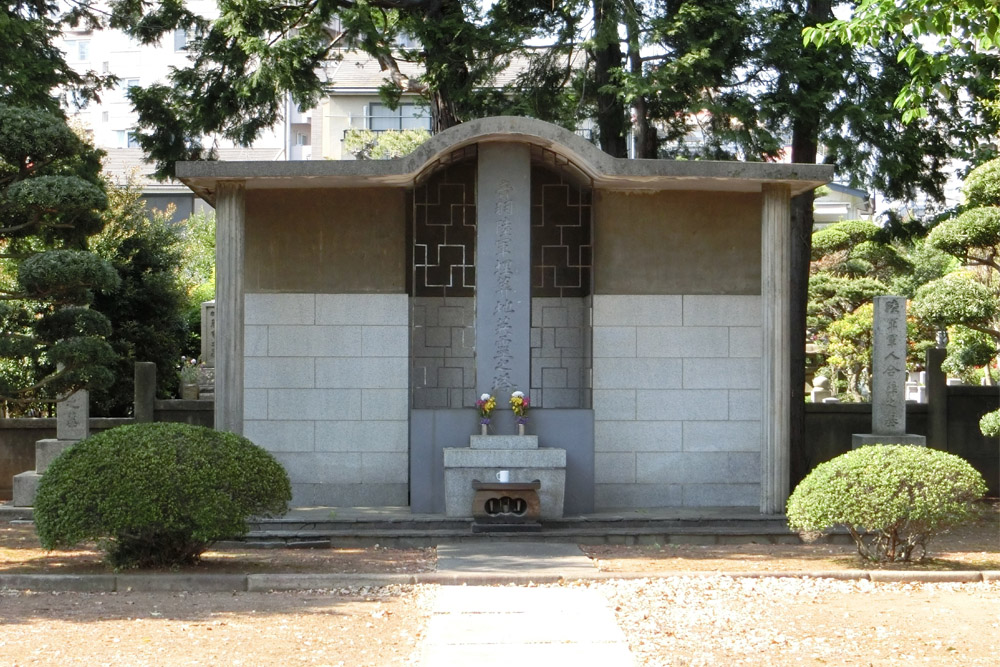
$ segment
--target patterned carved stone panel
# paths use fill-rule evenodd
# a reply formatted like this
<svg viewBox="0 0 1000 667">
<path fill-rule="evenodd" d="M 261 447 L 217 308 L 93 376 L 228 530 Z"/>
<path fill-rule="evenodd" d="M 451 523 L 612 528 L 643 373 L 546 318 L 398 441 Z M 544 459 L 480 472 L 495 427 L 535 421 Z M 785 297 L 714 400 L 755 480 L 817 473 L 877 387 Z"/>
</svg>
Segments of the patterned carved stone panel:
<svg viewBox="0 0 1000 667">
<path fill-rule="evenodd" d="M 579 187 L 563 174 L 547 166 L 536 164 L 532 168 L 532 210 L 531 214 L 532 236 L 531 242 L 532 264 L 532 295 L 536 297 L 582 297 L 590 294 L 592 267 L 591 215 L 592 209 L 591 189 Z"/>
<path fill-rule="evenodd" d="M 410 280 L 411 296 L 473 297 L 475 286 L 476 193 L 475 158 L 464 160 L 445 166 L 414 188 L 410 212 L 410 248 L 412 258 Z"/>
</svg>

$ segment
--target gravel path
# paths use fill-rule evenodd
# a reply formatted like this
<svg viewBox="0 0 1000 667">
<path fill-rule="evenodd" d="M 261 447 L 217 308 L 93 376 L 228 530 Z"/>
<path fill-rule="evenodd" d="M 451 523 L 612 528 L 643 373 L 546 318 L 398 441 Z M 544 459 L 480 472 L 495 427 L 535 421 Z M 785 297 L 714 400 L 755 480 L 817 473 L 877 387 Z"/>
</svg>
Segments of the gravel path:
<svg viewBox="0 0 1000 667">
<path fill-rule="evenodd" d="M 597 590 L 606 597 L 640 667 L 667 666 L 748 665 L 770 666 L 849 665 L 905 666 L 922 665 L 990 666 L 1000 665 L 1000 582 L 965 584 L 897 584 L 800 578 L 737 578 L 711 575 L 581 582 L 566 585 Z M 357 667 L 411 665 L 421 647 L 431 605 L 441 587 L 428 585 L 269 593 L 121 593 L 111 594 L 0 592 L 0 664 L 9 665 L 334 665 Z"/>
<path fill-rule="evenodd" d="M 896 584 L 800 578 L 775 578 L 761 579 L 708 576 L 582 583 L 607 595 L 640 666 L 761 665 L 980 665 L 993 667 L 1000 663 L 1000 582 L 969 584 Z"/>
</svg>

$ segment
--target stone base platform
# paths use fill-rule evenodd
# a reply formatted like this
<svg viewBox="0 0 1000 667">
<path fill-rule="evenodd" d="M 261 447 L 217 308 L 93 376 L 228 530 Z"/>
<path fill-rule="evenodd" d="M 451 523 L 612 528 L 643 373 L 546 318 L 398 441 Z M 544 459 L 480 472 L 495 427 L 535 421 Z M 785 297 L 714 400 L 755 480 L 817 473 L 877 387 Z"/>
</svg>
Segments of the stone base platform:
<svg viewBox="0 0 1000 667">
<path fill-rule="evenodd" d="M 473 503 L 473 532 L 505 531 L 510 532 L 537 531 L 541 529 L 540 519 L 540 502 L 538 492 L 541 485 L 539 480 L 528 483 L 472 482 L 475 493 Z"/>
<path fill-rule="evenodd" d="M 856 449 L 864 446 L 877 444 L 890 445 L 907 445 L 926 446 L 926 437 L 922 435 L 912 434 L 886 435 L 872 434 L 852 434 L 852 449 Z"/>
<path fill-rule="evenodd" d="M 34 502 L 41 476 L 37 471 L 28 471 L 13 476 L 13 493 L 12 506 L 17 507 L 32 507 Z"/>
<path fill-rule="evenodd" d="M 13 477 L 13 505 L 17 507 L 29 507 L 33 505 L 39 482 L 43 473 L 47 470 L 48 466 L 61 454 L 77 442 L 76 440 L 54 439 L 41 439 L 35 442 L 35 470 L 21 473 Z"/>
<path fill-rule="evenodd" d="M 498 470 L 509 470 L 511 483 L 530 483 L 537 480 L 541 483 L 538 491 L 541 519 L 558 519 L 563 517 L 566 474 L 566 449 L 537 447 L 537 436 L 472 436 L 473 448 L 443 448 L 444 468 L 445 508 L 447 517 L 472 517 L 475 491 L 472 482 L 495 480 Z"/>
</svg>

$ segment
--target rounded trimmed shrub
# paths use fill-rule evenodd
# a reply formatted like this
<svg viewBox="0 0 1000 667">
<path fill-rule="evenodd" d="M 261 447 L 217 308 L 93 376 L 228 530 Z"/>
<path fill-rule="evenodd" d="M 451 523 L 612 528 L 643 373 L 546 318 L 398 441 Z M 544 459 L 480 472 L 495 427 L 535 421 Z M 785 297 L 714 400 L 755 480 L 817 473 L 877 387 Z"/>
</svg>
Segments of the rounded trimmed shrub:
<svg viewBox="0 0 1000 667">
<path fill-rule="evenodd" d="M 119 427 L 89 437 L 64 452 L 47 469 L 40 482 L 34 508 L 35 525 L 42 545 L 49 549 L 72 546 L 84 541 L 97 540 L 113 568 L 168 566 L 196 562 L 213 541 L 245 535 L 249 516 L 276 516 L 286 512 L 291 495 L 290 482 L 284 469 L 270 454 L 240 435 L 179 423 L 147 423 Z"/>
<path fill-rule="evenodd" d="M 984 414 L 980 421 L 980 429 L 983 434 L 988 437 L 1000 437 L 1000 409 Z"/>
<path fill-rule="evenodd" d="M 921 547 L 921 558 L 926 556 L 927 543 L 936 534 L 976 518 L 974 502 L 984 495 L 987 487 L 980 473 L 960 457 L 930 448 L 906 445 L 873 445 L 856 449 L 817 466 L 795 489 L 788 500 L 786 513 L 791 529 L 804 532 L 824 532 L 840 524 L 848 529 L 862 558 L 878 561 L 910 560 L 916 547 Z"/>
</svg>

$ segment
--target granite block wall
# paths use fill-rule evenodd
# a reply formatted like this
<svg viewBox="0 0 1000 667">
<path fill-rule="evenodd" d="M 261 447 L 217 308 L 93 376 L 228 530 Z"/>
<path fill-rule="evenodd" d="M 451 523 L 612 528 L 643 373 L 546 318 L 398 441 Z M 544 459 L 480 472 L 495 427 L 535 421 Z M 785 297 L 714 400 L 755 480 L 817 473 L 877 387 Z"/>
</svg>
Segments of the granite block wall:
<svg viewBox="0 0 1000 667">
<path fill-rule="evenodd" d="M 464 407 L 474 407 L 477 396 L 475 358 L 475 297 L 413 297 L 410 301 L 412 327 L 410 343 L 411 357 L 411 394 L 413 409 L 458 409 Z"/>
<path fill-rule="evenodd" d="M 408 432 L 409 318 L 406 294 L 246 294 L 244 435 L 271 452 L 287 469 L 293 486 L 293 505 L 366 506 L 408 505 Z"/>
<path fill-rule="evenodd" d="M 533 297 L 531 312 L 531 379 L 530 396 L 535 407 L 549 408 L 590 409 L 591 365 L 590 359 L 591 341 L 591 297 Z"/>
<path fill-rule="evenodd" d="M 732 295 L 700 295 L 626 296 L 594 295 L 593 300 L 593 406 L 595 418 L 595 506 L 599 509 L 669 506 L 758 506 L 760 485 L 761 399 L 761 302 L 759 296 Z"/>
</svg>

